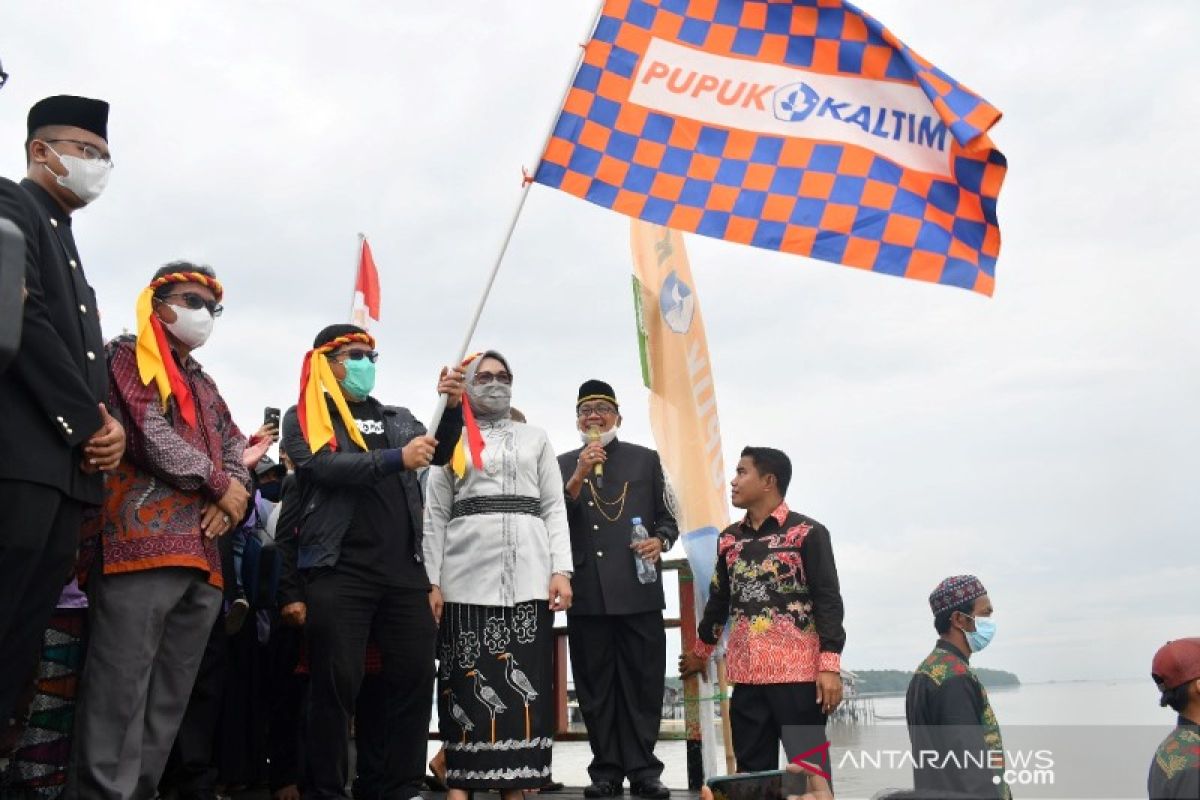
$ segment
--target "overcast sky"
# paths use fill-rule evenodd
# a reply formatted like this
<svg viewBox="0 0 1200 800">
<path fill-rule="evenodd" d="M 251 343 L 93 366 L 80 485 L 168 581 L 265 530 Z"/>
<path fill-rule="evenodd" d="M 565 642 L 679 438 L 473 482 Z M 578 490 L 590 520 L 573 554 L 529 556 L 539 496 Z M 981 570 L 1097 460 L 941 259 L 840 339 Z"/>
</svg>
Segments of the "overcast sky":
<svg viewBox="0 0 1200 800">
<path fill-rule="evenodd" d="M 997 639 L 976 665 L 1012 669 L 1026 680 L 1147 676 L 1153 651 L 1168 638 L 1199 634 L 1200 545 L 1196 534 L 1198 465 L 1197 225 L 1196 90 L 1200 15 L 1194 2 L 867 0 L 862 4 L 910 45 L 1005 112 L 991 135 L 1011 165 L 999 205 L 1003 241 L 994 299 L 687 235 L 687 244 L 710 339 L 728 467 L 745 443 L 776 445 L 791 454 L 797 471 L 788 501 L 831 528 L 845 597 L 848 668 L 912 668 L 934 641 L 926 595 L 947 573 L 975 572 L 990 589 L 998 620 Z M 220 386 L 245 431 L 258 427 L 264 406 L 294 404 L 301 359 L 317 329 L 348 318 L 357 232 L 367 232 L 381 270 L 383 292 L 378 397 L 429 417 L 437 368 L 451 360 L 519 195 L 521 166 L 532 167 L 596 5 L 582 0 L 432 3 L 396 2 L 78 3 L 6 0 L 0 8 L 0 59 L 12 77 L 0 96 L 0 175 L 21 176 L 25 112 L 39 97 L 82 93 L 111 101 L 110 140 L 117 167 L 104 197 L 76 216 L 76 236 L 110 336 L 133 327 L 134 299 L 159 264 L 182 257 L 213 265 L 226 287 L 226 312 L 199 358 Z M 625 439 L 651 445 L 634 337 L 627 218 L 535 185 L 475 342 L 508 355 L 516 372 L 515 403 L 564 450 L 574 446 L 573 401 L 579 381 L 594 376 L 612 381 L 623 403 Z"/>
</svg>

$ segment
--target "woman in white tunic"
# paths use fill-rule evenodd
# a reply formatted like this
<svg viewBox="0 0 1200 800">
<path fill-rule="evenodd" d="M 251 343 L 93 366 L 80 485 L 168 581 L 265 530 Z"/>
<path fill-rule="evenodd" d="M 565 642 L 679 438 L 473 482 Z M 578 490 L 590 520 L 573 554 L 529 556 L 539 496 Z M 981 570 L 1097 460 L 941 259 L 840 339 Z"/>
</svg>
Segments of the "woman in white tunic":
<svg viewBox="0 0 1200 800">
<path fill-rule="evenodd" d="M 439 621 L 439 703 L 441 732 L 445 742 L 448 800 L 466 800 L 468 790 L 499 790 L 505 800 L 524 797 L 524 790 L 542 787 L 550 774 L 554 730 L 553 663 L 553 613 L 570 607 L 572 556 L 559 466 L 545 431 L 509 419 L 513 375 L 502 355 L 490 350 L 470 363 L 466 373 L 470 411 L 464 443 L 473 438 L 472 417 L 482 442 L 464 462 L 430 470 L 425 515 L 423 552 L 431 588 L 431 604 Z"/>
</svg>

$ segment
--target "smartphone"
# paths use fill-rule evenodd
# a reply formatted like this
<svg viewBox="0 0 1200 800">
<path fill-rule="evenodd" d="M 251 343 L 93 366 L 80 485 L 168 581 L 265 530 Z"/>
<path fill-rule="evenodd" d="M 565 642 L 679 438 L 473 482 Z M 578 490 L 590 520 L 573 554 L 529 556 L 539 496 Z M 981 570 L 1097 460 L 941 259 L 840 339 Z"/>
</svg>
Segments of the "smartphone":
<svg viewBox="0 0 1200 800">
<path fill-rule="evenodd" d="M 265 425 L 272 425 L 278 430 L 280 423 L 280 419 L 281 413 L 279 408 L 266 407 L 264 411 L 264 416 L 263 421 Z"/>
<path fill-rule="evenodd" d="M 783 793 L 784 770 L 745 773 L 715 777 L 706 782 L 712 792 L 715 800 L 774 800 L 785 797 Z"/>
</svg>

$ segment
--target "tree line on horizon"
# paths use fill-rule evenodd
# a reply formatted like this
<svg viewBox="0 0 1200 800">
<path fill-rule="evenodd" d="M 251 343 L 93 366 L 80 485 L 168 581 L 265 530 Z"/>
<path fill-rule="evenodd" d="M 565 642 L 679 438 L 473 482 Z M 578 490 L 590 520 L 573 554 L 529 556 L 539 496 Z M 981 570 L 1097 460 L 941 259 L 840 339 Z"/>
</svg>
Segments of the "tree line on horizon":
<svg viewBox="0 0 1200 800">
<path fill-rule="evenodd" d="M 859 694 L 890 693 L 901 693 L 906 692 L 913 673 L 908 670 L 854 670 L 856 678 L 855 687 Z M 986 688 L 1007 688 L 1020 686 L 1020 680 L 1016 674 L 1003 670 L 983 668 L 975 668 L 974 670 Z"/>
</svg>

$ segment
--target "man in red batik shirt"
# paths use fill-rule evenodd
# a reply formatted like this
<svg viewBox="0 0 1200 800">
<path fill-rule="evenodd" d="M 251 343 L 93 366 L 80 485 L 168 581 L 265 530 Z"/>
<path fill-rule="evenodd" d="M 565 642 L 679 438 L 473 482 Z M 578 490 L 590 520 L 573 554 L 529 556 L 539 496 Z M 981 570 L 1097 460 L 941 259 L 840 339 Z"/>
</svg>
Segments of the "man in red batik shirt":
<svg viewBox="0 0 1200 800">
<path fill-rule="evenodd" d="M 800 758 L 828 776 L 825 722 L 841 701 L 840 657 L 845 641 L 842 598 L 828 530 L 816 520 L 790 510 L 784 500 L 793 470 L 785 453 L 765 446 L 744 448 L 732 484 L 732 504 L 747 511 L 745 518 L 722 532 L 710 594 L 698 631 L 699 638 L 692 652 L 680 656 L 680 672 L 684 677 L 704 670 L 728 618 L 729 632 L 727 647 L 728 678 L 735 686 L 731 706 L 732 739 L 739 773 L 777 769 L 780 740 L 789 759 Z"/>
<path fill-rule="evenodd" d="M 241 459 L 247 444 L 213 381 L 190 355 L 206 341 L 221 310 L 222 289 L 211 268 L 176 261 L 159 270 L 138 300 L 138 336 L 121 336 L 106 347 L 111 388 L 108 406 L 127 428 L 128 444 L 123 461 L 109 476 L 103 514 L 85 549 L 96 556 L 87 588 L 91 605 L 89 653 L 80 688 L 74 772 L 66 796 L 91 800 L 153 798 L 188 700 L 208 637 L 221 606 L 223 581 L 216 539 L 240 524 L 249 498 L 250 476 Z"/>
</svg>

